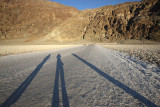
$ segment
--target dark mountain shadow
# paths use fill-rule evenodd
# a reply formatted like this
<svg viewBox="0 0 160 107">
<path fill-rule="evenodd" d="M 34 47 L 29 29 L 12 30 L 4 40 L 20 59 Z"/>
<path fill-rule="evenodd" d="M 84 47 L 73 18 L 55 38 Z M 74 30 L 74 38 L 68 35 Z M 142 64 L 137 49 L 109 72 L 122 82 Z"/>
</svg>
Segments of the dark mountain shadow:
<svg viewBox="0 0 160 107">
<path fill-rule="evenodd" d="M 52 107 L 59 107 L 59 75 L 60 73 L 61 87 L 62 95 L 63 107 L 69 107 L 69 104 L 68 97 L 65 84 L 64 73 L 63 64 L 61 60 L 61 56 L 59 53 L 57 56 L 57 65 L 56 69 L 55 80 L 53 94 L 52 103 Z"/>
<path fill-rule="evenodd" d="M 40 70 L 42 67 L 50 57 L 50 53 L 49 55 L 44 58 L 44 59 L 35 69 L 27 78 L 16 90 L 12 93 L 9 97 L 0 107 L 8 107 L 17 102 L 20 97 L 29 85 Z"/>
<path fill-rule="evenodd" d="M 99 69 L 95 66 L 83 59 L 75 54 L 72 53 L 73 56 L 80 60 L 94 70 L 99 74 L 108 80 L 115 85 L 122 89 L 127 93 L 134 97 L 136 99 L 137 99 L 143 103 L 147 106 L 152 107 L 159 107 L 156 105 L 152 102 L 147 99 L 143 96 L 138 93 L 132 89 L 120 82 L 109 75 L 105 73 Z"/>
</svg>

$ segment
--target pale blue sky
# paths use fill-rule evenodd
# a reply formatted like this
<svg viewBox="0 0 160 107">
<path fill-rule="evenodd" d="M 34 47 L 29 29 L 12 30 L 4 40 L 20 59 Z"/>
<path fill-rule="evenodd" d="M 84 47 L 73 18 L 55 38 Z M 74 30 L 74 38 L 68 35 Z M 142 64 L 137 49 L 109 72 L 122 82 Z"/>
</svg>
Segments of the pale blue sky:
<svg viewBox="0 0 160 107">
<path fill-rule="evenodd" d="M 108 5 L 115 5 L 121 3 L 135 1 L 142 1 L 140 0 L 49 0 L 52 1 L 57 2 L 62 4 L 75 7 L 80 10 L 89 9 L 97 8 L 100 7 Z"/>
</svg>

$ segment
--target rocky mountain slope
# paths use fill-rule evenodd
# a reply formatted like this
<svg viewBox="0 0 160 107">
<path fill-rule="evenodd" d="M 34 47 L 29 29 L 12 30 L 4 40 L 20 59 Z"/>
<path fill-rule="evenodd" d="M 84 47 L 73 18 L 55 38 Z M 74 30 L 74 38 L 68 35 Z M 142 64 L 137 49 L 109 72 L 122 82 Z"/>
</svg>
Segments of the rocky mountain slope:
<svg viewBox="0 0 160 107">
<path fill-rule="evenodd" d="M 47 39 L 54 40 L 62 42 L 69 41 L 82 40 L 82 39 L 94 41 L 104 41 L 102 40 L 116 41 L 130 39 L 135 39 L 142 40 L 147 39 L 149 40 L 160 41 L 160 7 L 159 9 L 160 1 L 158 0 L 143 0 L 140 2 L 128 2 L 123 4 L 119 4 L 114 6 L 108 6 L 102 7 L 95 9 L 90 9 L 79 11 L 75 8 L 66 6 L 53 2 L 46 1 L 40 0 L 31 1 L 25 0 L 15 0 L 19 2 L 12 3 L 11 1 L 6 2 L 8 1 L 4 0 L 6 1 L 1 3 L 0 16 L 1 20 L 0 23 L 0 38 L 18 38 L 22 37 L 25 38 L 29 37 L 33 38 L 38 36 L 39 37 L 43 36 Z"/>
<path fill-rule="evenodd" d="M 116 41 L 130 39 L 136 39 L 140 40 L 147 39 L 156 41 L 160 41 L 160 7 L 159 9 L 160 1 L 158 0 L 143 0 L 145 1 L 137 2 L 130 2 L 113 6 L 107 6 L 91 10 L 87 10 L 81 11 L 78 16 L 75 17 L 68 20 L 60 26 L 55 29 L 49 36 L 52 37 L 59 37 L 59 40 L 64 41 L 76 39 L 84 39 L 96 41 L 108 40 L 112 41 Z"/>
<path fill-rule="evenodd" d="M 75 14 L 78 14 L 79 11 L 75 8 L 63 5 L 55 2 L 51 2 L 46 0 L 0 0 L 0 36 L 1 40 L 3 38 L 9 39 L 14 38 L 30 38 L 34 39 L 35 38 L 39 38 L 44 36 L 48 34 L 48 32 L 50 32 L 57 26 L 62 23 L 66 20 L 71 17 Z"/>
</svg>

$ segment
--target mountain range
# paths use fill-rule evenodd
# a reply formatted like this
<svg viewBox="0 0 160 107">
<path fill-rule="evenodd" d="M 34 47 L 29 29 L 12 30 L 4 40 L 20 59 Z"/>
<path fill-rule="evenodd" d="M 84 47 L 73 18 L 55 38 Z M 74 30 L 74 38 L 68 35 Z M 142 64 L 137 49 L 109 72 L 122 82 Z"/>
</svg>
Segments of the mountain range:
<svg viewBox="0 0 160 107">
<path fill-rule="evenodd" d="M 66 6 L 58 3 L 45 0 L 0 0 L 0 40 L 17 39 L 35 40 L 37 39 L 58 41 L 59 42 L 67 42 L 80 40 L 99 41 L 117 41 L 133 39 L 139 40 L 143 40 L 148 39 L 146 40 L 160 41 L 160 0 L 143 0 L 139 2 L 127 2 L 122 4 L 106 6 L 94 9 L 87 9 L 81 11 L 75 8 L 70 6 Z"/>
</svg>

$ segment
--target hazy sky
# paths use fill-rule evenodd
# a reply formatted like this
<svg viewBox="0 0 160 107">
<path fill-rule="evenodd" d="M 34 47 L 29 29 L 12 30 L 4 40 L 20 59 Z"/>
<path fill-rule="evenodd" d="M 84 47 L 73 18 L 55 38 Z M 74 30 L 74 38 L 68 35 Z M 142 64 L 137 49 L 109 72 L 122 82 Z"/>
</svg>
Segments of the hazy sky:
<svg viewBox="0 0 160 107">
<path fill-rule="evenodd" d="M 140 0 L 51 0 L 49 1 L 54 1 L 62 4 L 75 7 L 80 10 L 89 9 L 97 8 L 100 7 L 108 5 L 115 5 L 121 3 L 133 1 L 142 1 Z"/>
</svg>

